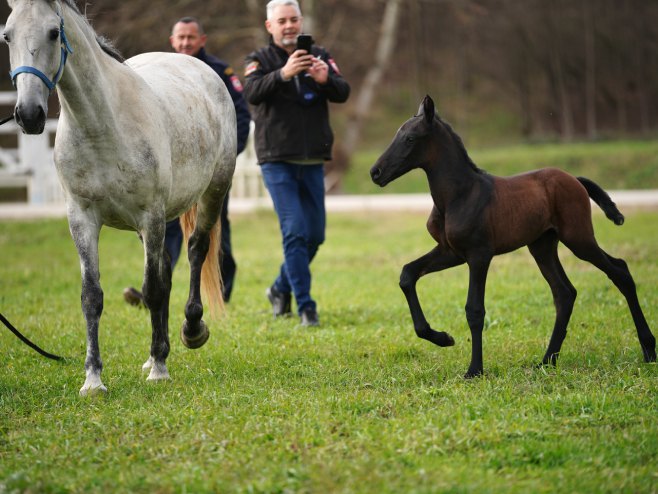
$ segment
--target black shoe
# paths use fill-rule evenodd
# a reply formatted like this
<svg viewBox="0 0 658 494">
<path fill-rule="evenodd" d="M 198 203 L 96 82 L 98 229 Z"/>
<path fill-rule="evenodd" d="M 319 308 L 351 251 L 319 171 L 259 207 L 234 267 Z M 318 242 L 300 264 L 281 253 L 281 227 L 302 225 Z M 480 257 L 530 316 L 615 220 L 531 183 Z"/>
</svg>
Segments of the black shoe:
<svg viewBox="0 0 658 494">
<path fill-rule="evenodd" d="M 311 326 L 319 326 L 319 319 L 318 314 L 316 310 L 312 308 L 306 308 L 301 313 L 301 325 L 306 327 Z"/>
<path fill-rule="evenodd" d="M 273 315 L 276 317 L 285 316 L 291 314 L 291 295 L 289 294 L 283 293 L 277 290 L 273 287 L 271 287 L 266 290 L 266 294 L 269 301 L 272 305 Z"/>
<path fill-rule="evenodd" d="M 132 287 L 124 288 L 123 294 L 124 300 L 129 304 L 133 306 L 139 306 L 146 307 L 143 296 L 141 292 Z"/>
</svg>

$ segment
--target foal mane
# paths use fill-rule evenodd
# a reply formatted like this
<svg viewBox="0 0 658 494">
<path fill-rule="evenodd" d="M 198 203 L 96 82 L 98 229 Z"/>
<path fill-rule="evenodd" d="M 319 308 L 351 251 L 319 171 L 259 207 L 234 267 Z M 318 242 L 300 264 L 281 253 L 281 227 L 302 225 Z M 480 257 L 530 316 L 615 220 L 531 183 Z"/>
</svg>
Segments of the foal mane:
<svg viewBox="0 0 658 494">
<path fill-rule="evenodd" d="M 122 63 L 126 60 L 110 40 L 94 32 L 96 40 L 102 51 L 116 60 Z M 85 15 L 81 13 L 74 0 L 60 0 L 62 4 L 63 4 L 72 10 L 86 22 L 91 28 L 91 25 Z"/>
<path fill-rule="evenodd" d="M 476 173 L 482 174 L 486 174 L 486 172 L 478 167 L 477 166 L 470 157 L 461 138 L 453 129 L 450 124 L 440 118 L 437 112 L 436 116 L 440 123 L 441 123 L 456 146 L 458 154 L 462 157 L 466 164 L 472 168 Z"/>
</svg>

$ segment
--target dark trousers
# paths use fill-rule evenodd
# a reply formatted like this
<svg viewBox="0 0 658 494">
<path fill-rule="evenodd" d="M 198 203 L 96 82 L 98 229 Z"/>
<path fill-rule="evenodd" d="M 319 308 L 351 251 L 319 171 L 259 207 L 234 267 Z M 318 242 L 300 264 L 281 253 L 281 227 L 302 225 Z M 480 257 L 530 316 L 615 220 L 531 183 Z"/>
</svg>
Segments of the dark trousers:
<svg viewBox="0 0 658 494">
<path fill-rule="evenodd" d="M 223 282 L 223 297 L 224 301 L 228 302 L 232 292 L 237 266 L 232 254 L 230 222 L 228 218 L 228 214 L 229 194 L 227 193 L 223 206 L 221 214 L 221 241 L 220 270 Z M 178 218 L 168 222 L 166 226 L 165 243 L 165 248 L 170 257 L 172 272 L 179 258 L 182 246 L 183 235 Z"/>
</svg>

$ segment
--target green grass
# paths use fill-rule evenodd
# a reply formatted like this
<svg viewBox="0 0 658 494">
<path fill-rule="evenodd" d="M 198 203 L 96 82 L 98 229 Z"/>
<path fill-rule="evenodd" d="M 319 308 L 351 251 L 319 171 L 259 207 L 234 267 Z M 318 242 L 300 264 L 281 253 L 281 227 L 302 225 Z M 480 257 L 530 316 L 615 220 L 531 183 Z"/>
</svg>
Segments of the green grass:
<svg viewBox="0 0 658 494">
<path fill-rule="evenodd" d="M 484 356 L 486 377 L 464 381 L 470 355 L 469 335 L 463 311 L 468 272 L 462 267 L 423 278 L 417 287 L 428 318 L 435 328 L 450 331 L 457 346 L 443 350 L 415 337 L 398 281 L 400 267 L 433 247 L 420 214 L 330 215 L 327 241 L 314 263 L 314 294 L 318 301 L 322 327 L 302 330 L 296 319 L 272 320 L 264 294 L 280 262 L 280 241 L 274 216 L 266 212 L 233 217 L 234 247 L 239 266 L 234 298 L 221 321 L 212 322 L 209 344 L 197 351 L 184 350 L 177 337 L 187 286 L 187 264 L 181 261 L 175 272 L 172 299 L 170 383 L 147 383 L 139 368 L 148 355 L 150 336 L 146 312 L 125 305 L 120 295 L 124 286 L 141 284 L 142 247 L 134 234 L 105 229 L 101 238 L 101 267 L 105 304 L 100 338 L 108 396 L 84 399 L 77 395 L 84 378 L 84 326 L 79 305 L 78 259 L 64 221 L 0 222 L 0 310 L 31 338 L 49 350 L 69 357 L 63 364 L 41 359 L 6 330 L 0 330 L 0 492 L 91 492 L 400 493 L 575 492 L 646 493 L 658 491 L 658 366 L 643 363 L 630 316 L 621 296 L 602 273 L 562 252 L 563 264 L 580 293 L 558 368 L 535 369 L 548 341 L 553 318 L 551 294 L 526 250 L 495 259 L 489 276 Z M 599 242 L 609 253 L 626 259 L 635 277 L 646 316 L 655 329 L 658 293 L 657 212 L 636 213 L 619 229 L 597 213 L 595 220 Z"/>
<path fill-rule="evenodd" d="M 576 175 L 586 176 L 607 189 L 658 189 L 658 141 L 654 140 L 639 141 L 608 141 L 566 144 L 559 143 L 523 144 L 478 149 L 469 147 L 469 152 L 476 165 L 494 175 L 506 176 L 544 167 L 557 167 Z M 368 171 L 385 149 L 385 146 L 380 149 L 362 152 L 355 156 L 352 166 L 345 177 L 344 192 L 362 194 L 382 192 L 387 193 L 401 193 L 424 192 L 428 191 L 425 174 L 419 170 L 412 171 L 405 179 L 396 181 L 382 189 L 374 185 L 369 179 Z"/>
</svg>

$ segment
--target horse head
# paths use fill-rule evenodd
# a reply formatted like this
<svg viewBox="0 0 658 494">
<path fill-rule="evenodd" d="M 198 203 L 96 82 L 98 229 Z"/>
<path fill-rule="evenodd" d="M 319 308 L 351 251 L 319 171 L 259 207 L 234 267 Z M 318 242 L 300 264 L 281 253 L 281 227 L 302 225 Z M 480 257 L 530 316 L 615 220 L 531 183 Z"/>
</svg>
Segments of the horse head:
<svg viewBox="0 0 658 494">
<path fill-rule="evenodd" d="M 438 121 L 436 117 L 434 103 L 430 96 L 425 96 L 419 107 L 417 114 L 405 122 L 396 133 L 392 142 L 370 170 L 371 177 L 374 183 L 382 187 L 413 169 L 422 167 L 434 159 L 433 151 L 436 147 L 432 145 L 432 132 Z"/>
<path fill-rule="evenodd" d="M 72 52 L 64 33 L 64 26 L 60 3 L 55 0 L 7 0 L 12 11 L 6 22 L 3 36 L 9 48 L 12 81 L 17 90 L 17 101 L 14 112 L 17 124 L 28 134 L 40 134 L 44 130 L 48 107 L 48 97 L 61 77 L 68 53 Z"/>
</svg>

